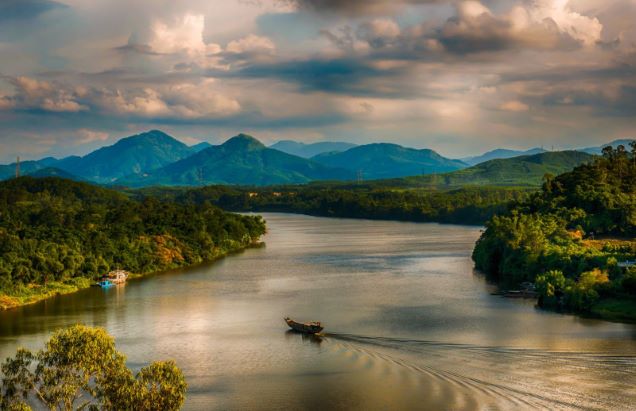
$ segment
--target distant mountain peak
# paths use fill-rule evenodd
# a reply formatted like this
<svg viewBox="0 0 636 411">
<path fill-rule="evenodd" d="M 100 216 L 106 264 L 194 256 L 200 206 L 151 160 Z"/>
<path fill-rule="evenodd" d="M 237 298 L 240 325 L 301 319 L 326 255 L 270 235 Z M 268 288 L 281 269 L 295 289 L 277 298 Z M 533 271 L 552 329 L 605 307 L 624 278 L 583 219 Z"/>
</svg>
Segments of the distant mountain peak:
<svg viewBox="0 0 636 411">
<path fill-rule="evenodd" d="M 252 136 L 242 133 L 241 133 L 229 139 L 220 146 L 224 147 L 224 148 L 248 150 L 258 150 L 266 148 L 264 144 L 257 139 Z"/>
</svg>

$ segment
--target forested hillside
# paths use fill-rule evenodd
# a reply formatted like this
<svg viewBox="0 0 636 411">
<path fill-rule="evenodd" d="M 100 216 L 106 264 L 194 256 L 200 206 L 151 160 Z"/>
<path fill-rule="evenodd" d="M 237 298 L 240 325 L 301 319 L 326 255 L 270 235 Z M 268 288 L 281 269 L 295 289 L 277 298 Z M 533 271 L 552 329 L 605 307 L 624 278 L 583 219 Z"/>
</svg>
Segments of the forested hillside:
<svg viewBox="0 0 636 411">
<path fill-rule="evenodd" d="M 477 267 L 505 284 L 517 284 L 523 281 L 535 281 L 541 292 L 541 305 L 574 310 L 610 317 L 636 320 L 636 267 L 620 267 L 626 262 L 636 260 L 636 153 L 636 144 L 632 144 L 630 153 L 622 145 L 615 149 L 607 146 L 603 151 L 603 156 L 556 177 L 546 176 L 542 189 L 504 215 L 496 216 L 488 222 L 486 230 L 477 244 L 473 256 Z"/>
<path fill-rule="evenodd" d="M 142 274 L 202 262 L 245 247 L 254 242 L 265 232 L 265 225 L 260 217 L 242 216 L 225 212 L 210 204 L 181 204 L 149 198 L 139 201 L 127 198 L 124 194 L 82 183 L 55 178 L 22 178 L 0 182 L 0 305 L 16 305 L 35 295 L 54 292 L 64 286 L 81 287 L 91 280 L 115 268 L 125 269 L 135 274 Z"/>
</svg>

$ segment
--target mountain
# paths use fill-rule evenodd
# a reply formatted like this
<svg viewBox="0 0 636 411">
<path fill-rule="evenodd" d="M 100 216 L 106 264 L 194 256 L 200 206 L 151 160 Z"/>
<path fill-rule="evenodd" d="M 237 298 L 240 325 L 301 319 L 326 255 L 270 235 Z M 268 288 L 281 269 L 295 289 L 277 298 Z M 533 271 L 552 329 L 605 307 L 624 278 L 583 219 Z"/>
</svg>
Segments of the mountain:
<svg viewBox="0 0 636 411">
<path fill-rule="evenodd" d="M 29 160 L 20 162 L 20 174 L 25 175 L 30 174 L 38 170 L 54 165 L 58 160 L 52 157 L 47 157 L 40 160 Z M 0 165 L 0 180 L 4 180 L 10 178 L 15 177 L 16 169 L 16 163 L 12 163 L 7 165 Z"/>
<path fill-rule="evenodd" d="M 79 181 L 85 181 L 79 177 L 69 173 L 61 169 L 54 167 L 45 167 L 47 168 L 42 168 L 35 171 L 27 174 L 28 176 L 33 177 L 41 178 L 46 177 L 56 177 L 70 180 Z"/>
<path fill-rule="evenodd" d="M 196 144 L 189 147 L 192 152 L 195 153 L 203 150 L 212 146 L 213 145 L 206 141 Z"/>
<path fill-rule="evenodd" d="M 170 136 L 158 130 L 154 130 L 122 139 L 113 145 L 100 148 L 80 158 L 76 157 L 71 157 L 58 162 L 54 166 L 77 176 L 99 183 L 109 183 L 119 178 L 133 174 L 137 174 L 162 167 L 193 154 L 193 149 Z"/>
<path fill-rule="evenodd" d="M 276 184 L 304 183 L 315 180 L 345 180 L 354 178 L 354 173 L 343 169 L 330 168 L 310 160 L 265 147 L 259 140 L 244 134 L 239 134 L 220 145 L 207 148 L 189 157 L 147 173 L 129 176 L 118 181 L 119 184 L 132 186 L 169 185 L 181 186 L 211 184 L 267 185 Z"/>
<path fill-rule="evenodd" d="M 622 145 L 628 150 L 630 150 L 630 143 L 636 139 L 619 139 L 603 145 L 595 147 L 591 147 L 576 149 L 579 151 L 585 152 L 591 154 L 599 155 L 602 153 L 602 149 L 607 146 L 611 146 L 615 149 L 618 145 Z"/>
<path fill-rule="evenodd" d="M 338 152 L 345 151 L 356 146 L 355 144 L 344 142 L 319 142 L 307 144 L 290 140 L 282 140 L 270 146 L 270 148 L 278 150 L 286 153 L 305 158 L 310 158 L 322 153 L 333 152 Z"/>
<path fill-rule="evenodd" d="M 452 171 L 468 166 L 461 161 L 448 159 L 429 149 L 420 149 L 406 148 L 399 145 L 386 143 L 377 143 L 354 147 L 344 152 L 334 153 L 323 153 L 311 158 L 317 162 L 326 166 L 345 168 L 357 172 L 361 172 L 364 179 L 375 179 L 399 177 Z"/>
<path fill-rule="evenodd" d="M 471 185 L 527 186 L 540 186 L 546 173 L 557 175 L 571 170 L 577 166 L 592 160 L 594 156 L 590 154 L 578 151 L 560 151 L 558 152 L 547 152 L 531 155 L 515 157 L 507 159 L 498 159 L 487 161 L 471 167 L 449 173 L 380 181 L 376 184 L 405 187 L 457 187 Z"/>
<path fill-rule="evenodd" d="M 530 149 L 525 151 L 505 149 L 496 149 L 485 153 L 481 155 L 463 158 L 460 160 L 470 165 L 475 165 L 487 161 L 495 159 L 503 159 L 515 157 L 525 155 L 530 155 L 542 153 L 547 151 L 542 148 L 537 147 L 537 148 Z"/>
</svg>

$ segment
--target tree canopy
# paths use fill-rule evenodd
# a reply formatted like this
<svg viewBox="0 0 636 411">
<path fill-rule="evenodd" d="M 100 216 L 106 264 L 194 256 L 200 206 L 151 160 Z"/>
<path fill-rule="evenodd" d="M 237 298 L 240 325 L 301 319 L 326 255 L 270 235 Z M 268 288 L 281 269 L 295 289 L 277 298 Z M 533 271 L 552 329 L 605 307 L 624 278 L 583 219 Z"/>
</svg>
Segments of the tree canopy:
<svg viewBox="0 0 636 411">
<path fill-rule="evenodd" d="M 183 374 L 173 361 L 154 362 L 135 373 L 125 366 L 125 356 L 116 350 L 114 338 L 103 329 L 78 325 L 55 332 L 46 344 L 45 348 L 35 353 L 25 349 L 19 349 L 15 356 L 6 360 L 2 365 L 2 385 L 0 389 L 0 408 L 12 410 L 31 410 L 31 404 L 38 403 L 49 409 L 69 410 L 179 410 L 183 404 L 187 387 Z"/>
</svg>

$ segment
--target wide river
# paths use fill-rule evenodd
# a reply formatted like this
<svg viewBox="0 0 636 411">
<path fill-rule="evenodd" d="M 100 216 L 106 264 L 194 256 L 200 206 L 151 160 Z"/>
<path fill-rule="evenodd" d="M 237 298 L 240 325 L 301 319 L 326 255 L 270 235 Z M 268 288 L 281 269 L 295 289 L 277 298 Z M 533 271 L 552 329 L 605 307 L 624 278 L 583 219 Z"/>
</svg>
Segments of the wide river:
<svg viewBox="0 0 636 411">
<path fill-rule="evenodd" d="M 18 346 L 38 349 L 54 329 L 78 323 L 104 327 L 116 337 L 118 348 L 128 356 L 129 365 L 136 369 L 156 359 L 174 359 L 184 371 L 189 385 L 186 410 L 315 409 L 397 410 L 402 409 L 466 410 L 485 409 L 636 409 L 636 326 L 580 318 L 537 310 L 531 301 L 511 300 L 489 294 L 494 290 L 473 270 L 470 254 L 480 229 L 462 226 L 322 218 L 285 214 L 265 214 L 270 232 L 265 237 L 266 245 L 202 266 L 148 277 L 110 290 L 94 288 L 0 314 L 0 358 L 13 354 Z M 289 332 L 282 318 L 287 315 L 302 320 L 321 320 L 326 326 L 324 338 L 313 338 Z"/>
</svg>

